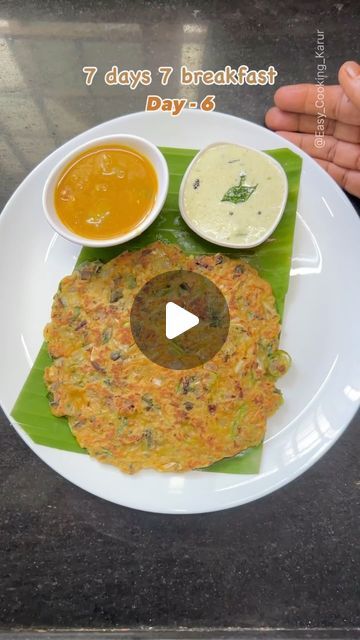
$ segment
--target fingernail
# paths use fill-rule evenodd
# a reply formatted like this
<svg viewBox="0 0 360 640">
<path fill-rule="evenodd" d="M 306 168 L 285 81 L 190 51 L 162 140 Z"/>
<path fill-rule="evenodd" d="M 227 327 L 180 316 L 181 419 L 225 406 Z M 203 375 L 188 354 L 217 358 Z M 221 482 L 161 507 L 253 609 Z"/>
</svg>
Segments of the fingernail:
<svg viewBox="0 0 360 640">
<path fill-rule="evenodd" d="M 351 61 L 346 63 L 344 68 L 348 76 L 352 79 L 356 78 L 360 73 L 360 69 L 359 65 L 355 62 Z"/>
</svg>

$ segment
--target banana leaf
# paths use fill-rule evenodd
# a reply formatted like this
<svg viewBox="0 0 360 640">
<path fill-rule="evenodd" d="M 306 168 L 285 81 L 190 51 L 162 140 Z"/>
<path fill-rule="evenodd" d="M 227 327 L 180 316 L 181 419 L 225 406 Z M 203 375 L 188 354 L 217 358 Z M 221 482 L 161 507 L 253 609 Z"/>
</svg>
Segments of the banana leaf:
<svg viewBox="0 0 360 640">
<path fill-rule="evenodd" d="M 287 175 L 289 191 L 285 211 L 281 221 L 276 230 L 268 240 L 258 247 L 246 250 L 223 249 L 202 239 L 189 229 L 180 216 L 178 206 L 178 193 L 183 174 L 197 152 L 196 150 L 169 148 L 161 148 L 169 166 L 170 180 L 168 196 L 162 211 L 156 220 L 142 235 L 123 245 L 101 249 L 95 248 L 82 248 L 77 263 L 97 259 L 108 261 L 125 250 L 136 250 L 144 247 L 155 240 L 175 243 L 187 253 L 192 254 L 214 253 L 218 252 L 235 257 L 242 257 L 258 270 L 261 276 L 271 283 L 280 317 L 283 313 L 285 297 L 288 288 L 298 192 L 301 172 L 301 157 L 287 149 L 277 149 L 266 152 L 280 162 Z M 12 416 L 35 443 L 63 450 L 85 454 L 86 450 L 80 447 L 71 432 L 66 419 L 53 416 L 50 411 L 46 388 L 43 379 L 44 369 L 52 363 L 44 342 L 12 411 Z M 251 474 L 259 472 L 261 462 L 262 444 L 233 458 L 220 461 L 203 471 L 211 472 Z"/>
</svg>

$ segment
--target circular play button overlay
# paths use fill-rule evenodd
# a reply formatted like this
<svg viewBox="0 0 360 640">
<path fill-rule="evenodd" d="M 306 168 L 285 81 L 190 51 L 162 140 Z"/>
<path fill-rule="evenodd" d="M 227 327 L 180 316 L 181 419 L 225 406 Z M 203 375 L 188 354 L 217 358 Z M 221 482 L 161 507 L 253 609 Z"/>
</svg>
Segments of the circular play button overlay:
<svg viewBox="0 0 360 640">
<path fill-rule="evenodd" d="M 136 295 L 131 311 L 130 319 L 133 336 L 139 348 L 146 357 L 160 366 L 176 370 L 187 369 L 199 366 L 210 360 L 221 349 L 227 338 L 230 320 L 228 307 L 224 296 L 215 284 L 205 276 L 185 270 L 176 270 L 161 274 L 148 281 Z"/>
</svg>

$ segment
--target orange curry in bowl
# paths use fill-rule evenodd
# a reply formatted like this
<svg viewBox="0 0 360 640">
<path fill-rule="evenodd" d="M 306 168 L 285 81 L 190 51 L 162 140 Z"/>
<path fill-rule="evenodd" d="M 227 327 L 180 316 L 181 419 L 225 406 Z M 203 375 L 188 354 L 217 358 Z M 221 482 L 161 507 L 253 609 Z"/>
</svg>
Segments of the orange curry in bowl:
<svg viewBox="0 0 360 640">
<path fill-rule="evenodd" d="M 54 199 L 55 209 L 60 220 L 71 231 L 86 238 L 103 240 L 113 238 L 130 232 L 141 223 L 154 206 L 158 187 L 157 177 L 154 167 L 148 159 L 137 151 L 129 147 L 113 144 L 109 145 L 99 145 L 86 150 L 75 158 L 65 167 L 56 185 Z"/>
</svg>

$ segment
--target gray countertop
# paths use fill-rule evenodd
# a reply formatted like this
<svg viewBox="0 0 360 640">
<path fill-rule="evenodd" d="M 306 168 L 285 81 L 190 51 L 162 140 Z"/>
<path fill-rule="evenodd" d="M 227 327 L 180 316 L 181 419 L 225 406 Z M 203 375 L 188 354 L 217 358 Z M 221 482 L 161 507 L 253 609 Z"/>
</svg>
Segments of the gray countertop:
<svg viewBox="0 0 360 640">
<path fill-rule="evenodd" d="M 358 569 L 359 565 L 358 522 L 360 485 L 359 470 L 359 415 L 329 453 L 300 478 L 268 497 L 237 509 L 200 516 L 164 516 L 133 511 L 102 501 L 70 484 L 47 467 L 26 447 L 1 414 L 0 484 L 0 628 L 60 628 L 167 627 L 314 628 L 343 630 L 359 625 Z M 344 60 L 359 57 L 359 4 L 354 2 L 220 2 L 49 2 L 0 1 L 0 167 L 0 205 L 4 205 L 16 186 L 39 161 L 69 138 L 105 120 L 144 108 L 148 87 L 133 91 L 96 82 L 87 89 L 81 69 L 85 65 L 97 65 L 102 72 L 116 63 L 125 68 L 156 68 L 162 64 L 178 66 L 182 63 L 213 69 L 244 63 L 257 69 L 272 63 L 279 71 L 278 84 L 315 80 L 314 46 L 317 27 L 325 32 L 329 82 L 336 82 L 337 69 Z M 272 98 L 272 87 L 216 87 L 217 109 L 261 123 Z M 150 92 L 172 97 L 182 92 L 175 78 L 164 89 L 156 79 Z M 200 97 L 210 92 L 200 89 Z"/>
</svg>

